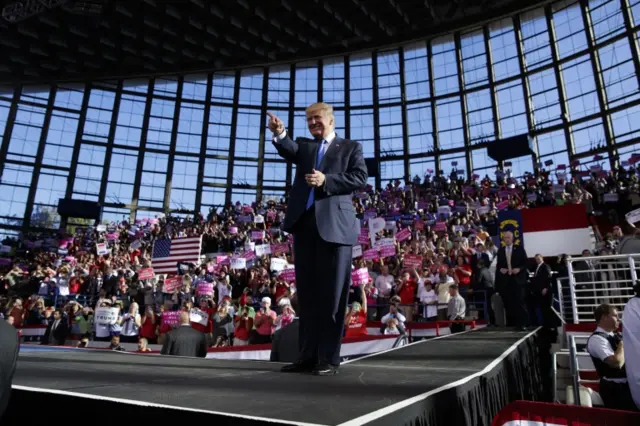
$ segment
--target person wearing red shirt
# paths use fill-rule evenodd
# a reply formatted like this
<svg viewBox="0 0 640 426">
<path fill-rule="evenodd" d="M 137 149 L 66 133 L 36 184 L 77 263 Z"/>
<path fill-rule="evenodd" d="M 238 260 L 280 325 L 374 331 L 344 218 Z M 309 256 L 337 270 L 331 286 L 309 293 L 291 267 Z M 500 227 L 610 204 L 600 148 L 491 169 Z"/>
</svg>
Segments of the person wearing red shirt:
<svg viewBox="0 0 640 426">
<path fill-rule="evenodd" d="M 233 342 L 233 346 L 241 346 L 249 344 L 250 334 L 253 328 L 253 318 L 251 314 L 250 309 L 248 306 L 245 305 L 240 307 L 239 311 L 235 318 L 234 338 Z"/>
<path fill-rule="evenodd" d="M 399 296 L 405 312 L 406 322 L 411 322 L 413 317 L 414 310 L 414 306 L 416 299 L 417 287 L 417 273 L 414 268 L 413 274 L 416 278 L 412 278 L 409 272 L 403 272 L 402 279 L 396 290 L 397 295 Z"/>
<path fill-rule="evenodd" d="M 466 261 L 465 257 L 460 255 L 456 260 L 456 266 L 454 267 L 454 271 L 457 283 L 459 287 L 459 291 L 462 297 L 466 299 L 466 296 L 470 287 L 471 281 L 472 270 L 470 265 Z"/>
<path fill-rule="evenodd" d="M 362 293 L 362 305 L 357 302 L 353 302 L 350 309 L 347 312 L 345 320 L 345 337 L 359 337 L 368 335 L 366 324 L 367 322 L 367 298 L 364 290 L 364 286 L 360 286 L 360 290 Z"/>
<path fill-rule="evenodd" d="M 145 338 L 151 344 L 157 344 L 156 327 L 156 316 L 153 309 L 153 306 L 147 306 L 144 314 L 142 317 L 142 324 L 139 333 L 140 338 Z"/>
</svg>

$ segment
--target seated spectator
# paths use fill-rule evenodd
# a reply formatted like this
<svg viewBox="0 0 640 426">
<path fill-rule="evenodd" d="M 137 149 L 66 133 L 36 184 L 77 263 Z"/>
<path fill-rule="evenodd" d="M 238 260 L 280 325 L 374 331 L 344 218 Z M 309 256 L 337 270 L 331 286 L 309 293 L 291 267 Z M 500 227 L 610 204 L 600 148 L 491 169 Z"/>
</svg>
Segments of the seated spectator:
<svg viewBox="0 0 640 426">
<path fill-rule="evenodd" d="M 385 334 L 386 329 L 391 325 L 389 324 L 395 324 L 395 326 L 399 331 L 400 334 L 405 334 L 406 332 L 405 324 L 406 318 L 399 307 L 399 301 L 393 301 L 393 299 L 389 307 L 389 312 L 382 317 L 381 320 L 382 325 L 380 330 L 382 334 Z"/>
<path fill-rule="evenodd" d="M 138 350 L 137 352 L 141 353 L 145 353 L 153 351 L 148 347 L 148 343 L 149 344 L 147 339 L 143 337 L 141 337 L 138 342 Z"/>
<path fill-rule="evenodd" d="M 399 321 L 395 318 L 391 318 L 387 323 L 387 325 L 384 331 L 384 335 L 398 335 L 402 334 L 399 329 Z"/>
<path fill-rule="evenodd" d="M 120 336 L 118 335 L 114 335 L 111 339 L 108 349 L 115 351 L 125 351 L 125 350 L 120 344 Z"/>
</svg>

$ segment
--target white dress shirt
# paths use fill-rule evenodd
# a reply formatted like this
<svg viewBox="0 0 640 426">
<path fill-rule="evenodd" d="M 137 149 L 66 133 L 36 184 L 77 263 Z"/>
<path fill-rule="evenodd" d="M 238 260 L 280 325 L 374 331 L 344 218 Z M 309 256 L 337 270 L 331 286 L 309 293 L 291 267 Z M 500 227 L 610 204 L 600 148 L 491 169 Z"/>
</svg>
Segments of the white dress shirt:
<svg viewBox="0 0 640 426">
<path fill-rule="evenodd" d="M 616 355 L 608 340 L 604 337 L 600 335 L 593 335 L 588 339 L 587 346 L 587 352 L 592 356 L 604 362 L 608 357 Z M 614 333 L 606 331 L 600 327 L 596 328 L 596 332 L 604 333 L 610 336 L 612 336 Z M 608 378 L 606 379 L 615 382 L 626 382 L 628 379 L 618 378 Z"/>
</svg>

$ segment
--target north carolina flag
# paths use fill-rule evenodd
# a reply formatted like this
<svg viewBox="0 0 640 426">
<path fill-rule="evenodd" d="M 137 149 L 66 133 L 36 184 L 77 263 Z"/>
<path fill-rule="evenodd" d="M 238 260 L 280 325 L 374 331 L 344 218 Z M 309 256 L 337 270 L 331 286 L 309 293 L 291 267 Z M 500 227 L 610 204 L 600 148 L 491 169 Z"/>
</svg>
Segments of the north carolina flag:
<svg viewBox="0 0 640 426">
<path fill-rule="evenodd" d="M 581 204 L 569 204 L 562 206 L 545 207 L 521 210 L 522 220 L 522 233 L 524 245 L 529 257 L 533 257 L 537 253 L 547 256 L 555 256 L 563 254 L 574 255 L 580 255 L 583 250 L 592 248 L 590 225 L 585 206 Z"/>
</svg>

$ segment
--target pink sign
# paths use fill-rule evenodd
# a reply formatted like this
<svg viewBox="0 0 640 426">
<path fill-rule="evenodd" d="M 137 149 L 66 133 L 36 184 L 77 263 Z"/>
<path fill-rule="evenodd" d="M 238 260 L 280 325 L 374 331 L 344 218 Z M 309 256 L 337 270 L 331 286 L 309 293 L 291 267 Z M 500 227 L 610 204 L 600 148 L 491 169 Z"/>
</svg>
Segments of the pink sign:
<svg viewBox="0 0 640 426">
<path fill-rule="evenodd" d="M 407 230 L 406 228 L 398 232 L 395 237 L 396 241 L 401 242 L 410 238 L 411 237 L 411 233 L 408 228 Z"/>
<path fill-rule="evenodd" d="M 141 269 L 138 273 L 138 279 L 140 280 L 151 279 L 155 277 L 155 274 L 152 268 L 143 268 L 145 269 Z"/>
<path fill-rule="evenodd" d="M 351 275 L 352 284 L 355 285 L 363 285 L 368 283 L 369 279 L 368 269 L 366 268 L 361 268 L 352 272 Z"/>
<path fill-rule="evenodd" d="M 290 252 L 289 245 L 288 243 L 280 243 L 276 244 L 271 244 L 271 251 L 272 255 L 276 256 L 284 253 L 285 254 Z"/>
<path fill-rule="evenodd" d="M 395 245 L 385 245 L 380 247 L 380 257 L 384 258 L 387 257 L 392 257 L 396 256 L 396 250 Z"/>
<path fill-rule="evenodd" d="M 168 311 L 162 313 L 162 324 L 164 325 L 175 326 L 178 324 L 179 320 L 179 316 L 180 312 L 178 311 Z"/>
<path fill-rule="evenodd" d="M 424 221 L 419 219 L 416 219 L 414 223 L 414 228 L 417 230 L 424 230 L 425 226 Z"/>
<path fill-rule="evenodd" d="M 497 204 L 496 206 L 498 210 L 503 210 L 509 207 L 509 203 L 508 199 Z"/>
<path fill-rule="evenodd" d="M 265 235 L 264 231 L 252 231 L 251 234 L 251 239 L 255 241 L 256 240 L 263 240 L 265 236 Z"/>
<path fill-rule="evenodd" d="M 422 266 L 422 256 L 419 255 L 407 254 L 404 258 L 403 266 L 407 268 L 421 268 Z"/>
<path fill-rule="evenodd" d="M 230 235 L 234 235 L 238 233 L 238 228 L 236 227 L 229 227 L 228 231 Z"/>
<path fill-rule="evenodd" d="M 164 282 L 164 292 L 167 293 L 172 293 L 182 287 L 182 278 L 180 277 L 167 277 Z"/>
<path fill-rule="evenodd" d="M 217 256 L 216 257 L 216 264 L 220 265 L 224 265 L 225 264 L 224 262 L 226 261 L 228 265 L 229 261 L 229 257 L 226 255 L 219 255 Z"/>
<path fill-rule="evenodd" d="M 374 260 L 378 258 L 379 257 L 378 250 L 377 248 L 373 248 L 365 251 L 364 250 L 363 256 L 364 260 Z"/>
<path fill-rule="evenodd" d="M 256 256 L 255 252 L 251 251 L 246 251 L 242 254 L 241 258 L 242 257 L 248 261 L 252 260 L 252 259 L 256 258 Z"/>
<path fill-rule="evenodd" d="M 361 231 L 359 235 L 357 240 L 358 244 L 367 244 L 369 240 L 368 228 L 361 228 Z"/>
<path fill-rule="evenodd" d="M 437 222 L 434 227 L 434 231 L 441 232 L 445 232 L 446 230 L 446 222 Z"/>
<path fill-rule="evenodd" d="M 291 269 L 284 269 L 281 273 L 281 277 L 287 282 L 294 282 L 296 279 L 295 273 L 295 269 L 293 268 L 289 268 Z"/>
<path fill-rule="evenodd" d="M 213 295 L 213 283 L 199 283 L 197 289 L 197 293 L 200 295 Z"/>
</svg>

